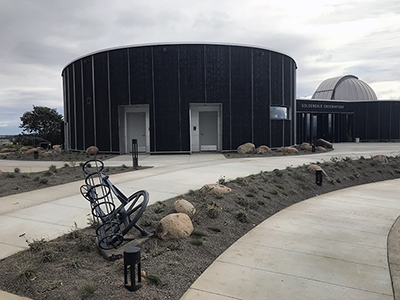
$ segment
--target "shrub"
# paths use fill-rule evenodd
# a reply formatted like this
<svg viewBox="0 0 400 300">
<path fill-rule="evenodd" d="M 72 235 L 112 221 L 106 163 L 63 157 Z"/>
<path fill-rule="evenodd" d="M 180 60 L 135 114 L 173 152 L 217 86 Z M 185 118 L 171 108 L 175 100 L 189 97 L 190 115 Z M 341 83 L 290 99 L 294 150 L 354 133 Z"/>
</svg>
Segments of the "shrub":
<svg viewBox="0 0 400 300">
<path fill-rule="evenodd" d="M 18 168 L 14 168 L 14 173 L 20 173 L 20 169 Z"/>
<path fill-rule="evenodd" d="M 85 299 L 86 299 L 93 296 L 96 289 L 95 285 L 91 283 L 89 283 L 85 285 L 82 292 L 82 298 Z"/>
<path fill-rule="evenodd" d="M 205 233 L 203 231 L 199 230 L 194 230 L 192 233 L 193 236 L 197 236 L 200 237 L 205 236 Z"/>
<path fill-rule="evenodd" d="M 189 242 L 193 245 L 199 246 L 203 245 L 203 240 L 201 239 L 194 239 Z"/>
<path fill-rule="evenodd" d="M 155 275 L 147 275 L 143 277 L 147 280 L 149 280 L 147 281 L 151 284 L 159 285 L 157 284 L 161 283 L 161 278 L 159 276 Z"/>
<path fill-rule="evenodd" d="M 225 176 L 223 176 L 221 175 L 217 182 L 217 183 L 221 185 L 225 185 L 226 183 Z"/>
<path fill-rule="evenodd" d="M 74 258 L 76 259 L 72 259 L 67 262 L 67 266 L 74 269 L 77 269 L 84 266 L 84 265 L 81 259 L 79 258 Z"/>
<path fill-rule="evenodd" d="M 36 268 L 31 262 L 27 260 L 24 260 L 19 262 L 15 265 L 16 273 L 16 277 L 21 280 L 25 282 L 28 282 L 31 278 L 35 276 L 36 274 L 37 269 Z"/>
<path fill-rule="evenodd" d="M 244 210 L 240 210 L 238 211 L 237 211 L 235 215 L 236 219 L 243 223 L 247 223 L 249 220 L 247 212 Z"/>
<path fill-rule="evenodd" d="M 216 218 L 218 216 L 219 212 L 218 206 L 213 200 L 211 203 L 207 205 L 206 213 L 208 217 L 212 218 Z"/>
<path fill-rule="evenodd" d="M 45 249 L 46 247 L 47 241 L 43 238 L 39 239 L 41 240 L 33 239 L 30 243 L 27 239 L 26 241 L 28 245 L 30 250 L 33 252 L 38 252 Z"/>
<path fill-rule="evenodd" d="M 216 232 L 221 232 L 221 229 L 218 227 L 208 227 L 209 230 Z"/>
<path fill-rule="evenodd" d="M 155 203 L 154 212 L 157 214 L 162 213 L 164 210 L 166 206 L 166 204 L 160 201 L 158 201 Z"/>
</svg>

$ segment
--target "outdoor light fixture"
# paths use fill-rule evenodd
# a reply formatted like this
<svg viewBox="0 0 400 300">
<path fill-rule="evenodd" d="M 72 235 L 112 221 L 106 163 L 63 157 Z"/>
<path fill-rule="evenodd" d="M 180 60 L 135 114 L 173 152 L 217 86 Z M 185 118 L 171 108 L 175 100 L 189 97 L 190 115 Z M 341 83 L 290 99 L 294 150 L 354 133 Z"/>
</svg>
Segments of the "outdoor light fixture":
<svg viewBox="0 0 400 300">
<path fill-rule="evenodd" d="M 322 184 L 323 173 L 322 170 L 316 170 L 316 184 L 319 186 L 323 185 Z"/>
<path fill-rule="evenodd" d="M 138 274 L 138 283 L 141 283 L 141 261 L 140 248 L 136 247 L 131 247 L 125 250 L 124 251 L 124 280 L 125 288 L 126 288 L 130 291 L 135 291 L 141 288 L 141 284 L 136 285 L 136 279 L 135 281 L 136 275 L 135 277 L 136 266 L 137 264 Z M 130 270 L 130 277 L 131 283 L 132 284 L 128 285 L 127 275 L 127 271 L 128 267 Z"/>
<path fill-rule="evenodd" d="M 313 153 L 316 152 L 316 148 L 315 145 L 312 145 L 312 151 Z"/>
<path fill-rule="evenodd" d="M 138 143 L 137 139 L 132 139 L 132 153 L 133 167 L 136 171 L 138 168 Z"/>
</svg>

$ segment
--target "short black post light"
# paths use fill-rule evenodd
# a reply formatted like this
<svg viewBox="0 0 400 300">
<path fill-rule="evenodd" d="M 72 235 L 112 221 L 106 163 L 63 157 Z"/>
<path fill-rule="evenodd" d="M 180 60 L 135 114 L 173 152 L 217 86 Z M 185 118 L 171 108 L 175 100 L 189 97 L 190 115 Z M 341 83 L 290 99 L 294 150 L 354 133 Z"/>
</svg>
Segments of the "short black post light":
<svg viewBox="0 0 400 300">
<path fill-rule="evenodd" d="M 34 157 L 34 159 L 38 159 L 39 157 L 39 153 L 36 149 L 33 153 Z"/>
<path fill-rule="evenodd" d="M 322 184 L 323 176 L 323 172 L 320 168 L 319 170 L 316 170 L 316 184 L 319 186 L 323 185 Z"/>
<path fill-rule="evenodd" d="M 138 143 L 137 139 L 132 139 L 132 155 L 133 163 L 133 167 L 136 171 L 138 168 Z"/>
<path fill-rule="evenodd" d="M 314 144 L 312 146 L 312 152 L 315 153 L 316 152 L 316 148 Z"/>
<path fill-rule="evenodd" d="M 125 288 L 126 288 L 130 291 L 135 291 L 141 288 L 141 261 L 140 248 L 136 247 L 131 247 L 124 250 L 124 282 Z M 130 280 L 131 282 L 129 286 L 128 284 L 127 275 L 128 267 L 130 271 Z M 136 269 L 136 265 L 137 265 L 138 273 L 138 285 L 136 285 L 136 277 L 135 273 Z"/>
</svg>

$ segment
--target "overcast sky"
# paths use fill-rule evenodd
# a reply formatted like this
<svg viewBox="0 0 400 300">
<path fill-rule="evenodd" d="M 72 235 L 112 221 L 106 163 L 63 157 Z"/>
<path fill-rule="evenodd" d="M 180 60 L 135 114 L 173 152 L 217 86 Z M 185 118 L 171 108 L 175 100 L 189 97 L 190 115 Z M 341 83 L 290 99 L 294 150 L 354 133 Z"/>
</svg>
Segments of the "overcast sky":
<svg viewBox="0 0 400 300">
<path fill-rule="evenodd" d="M 71 61 L 85 54 L 107 48 L 146 43 L 171 42 L 216 42 L 245 44 L 264 47 L 287 54 L 297 61 L 297 97 L 310 97 L 321 82 L 327 78 L 351 74 L 368 83 L 375 91 L 379 99 L 400 99 L 400 0 L 394 0 L 336 0 L 301 0 L 196 0 L 127 0 L 123 1 L 83 0 L 0 0 L 0 135 L 21 133 L 19 117 L 26 111 L 32 110 L 33 105 L 51 107 L 63 114 L 61 70 Z"/>
</svg>

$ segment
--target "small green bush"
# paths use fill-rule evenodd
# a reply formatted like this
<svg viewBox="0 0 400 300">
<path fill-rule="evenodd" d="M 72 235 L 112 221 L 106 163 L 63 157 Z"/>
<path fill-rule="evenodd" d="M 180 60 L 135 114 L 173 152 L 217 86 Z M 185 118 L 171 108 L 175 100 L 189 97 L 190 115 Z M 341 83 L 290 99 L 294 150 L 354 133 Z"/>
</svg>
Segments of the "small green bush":
<svg viewBox="0 0 400 300">
<path fill-rule="evenodd" d="M 200 237 L 205 236 L 205 233 L 203 231 L 199 230 L 194 230 L 191 235 L 194 236 Z"/>
<path fill-rule="evenodd" d="M 247 212 L 244 210 L 241 210 L 237 211 L 235 215 L 236 219 L 243 223 L 247 223 L 249 220 L 249 218 Z"/>
<path fill-rule="evenodd" d="M 221 232 L 221 229 L 218 227 L 208 227 L 208 229 L 214 232 Z"/>
<path fill-rule="evenodd" d="M 86 299 L 93 296 L 95 292 L 96 288 L 94 284 L 90 283 L 89 283 L 85 285 L 82 292 L 82 299 Z"/>
<path fill-rule="evenodd" d="M 24 261 L 20 261 L 15 265 L 16 273 L 16 278 L 22 280 L 23 282 L 27 282 L 33 277 L 36 275 L 37 268 L 33 265 L 33 263 L 27 260 L 22 260 Z"/>
<path fill-rule="evenodd" d="M 29 242 L 27 239 L 26 241 L 29 247 L 30 251 L 34 252 L 38 252 L 44 250 L 46 247 L 47 241 L 43 238 L 39 239 L 33 239 L 32 242 Z"/>
<path fill-rule="evenodd" d="M 199 246 L 203 245 L 203 240 L 201 239 L 194 239 L 189 242 L 193 245 Z"/>
<path fill-rule="evenodd" d="M 217 204 L 213 201 L 211 203 L 207 205 L 206 211 L 206 215 L 210 218 L 215 218 L 217 217 L 219 213 L 219 209 Z"/>
<path fill-rule="evenodd" d="M 166 204 L 160 201 L 158 201 L 155 203 L 154 212 L 157 214 L 162 213 L 164 210 L 166 206 Z"/>
<path fill-rule="evenodd" d="M 143 277 L 151 284 L 153 284 L 157 285 L 161 283 L 161 278 L 159 276 L 155 275 L 147 275 Z"/>
</svg>

